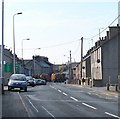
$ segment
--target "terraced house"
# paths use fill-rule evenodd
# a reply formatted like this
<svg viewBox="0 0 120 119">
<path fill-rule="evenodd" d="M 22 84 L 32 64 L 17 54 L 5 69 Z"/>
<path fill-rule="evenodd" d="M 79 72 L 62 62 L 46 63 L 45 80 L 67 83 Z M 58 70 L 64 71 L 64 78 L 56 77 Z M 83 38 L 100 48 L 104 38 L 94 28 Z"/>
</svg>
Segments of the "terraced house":
<svg viewBox="0 0 120 119">
<path fill-rule="evenodd" d="M 76 68 L 76 79 L 82 80 L 84 78 L 86 80 L 86 84 L 89 85 L 91 85 L 91 81 L 93 86 L 105 86 L 107 83 L 116 84 L 118 83 L 118 75 L 120 75 L 120 27 L 118 24 L 117 26 L 113 26 L 109 27 L 109 31 L 107 31 L 107 35 L 103 38 L 99 40 L 94 44 L 96 45 L 92 47 L 83 58 L 82 67 L 82 78 L 81 75 L 81 62 Z"/>
<path fill-rule="evenodd" d="M 12 51 L 10 49 L 4 48 L 4 82 L 6 86 L 7 83 L 8 82 L 8 79 L 13 72 L 13 54 L 12 54 Z M 21 64 L 21 62 L 17 56 L 17 55 L 15 56 L 16 57 L 16 73 L 19 73 L 20 72 L 20 64 Z M 0 69 L 1 69 L 1 66 L 0 66 Z M 1 47 L 1 46 L 0 46 Z M 1 48 L 0 49 L 1 49 Z M 1 51 L 1 50 L 0 50 Z M 0 56 L 1 56 L 1 55 Z"/>
</svg>

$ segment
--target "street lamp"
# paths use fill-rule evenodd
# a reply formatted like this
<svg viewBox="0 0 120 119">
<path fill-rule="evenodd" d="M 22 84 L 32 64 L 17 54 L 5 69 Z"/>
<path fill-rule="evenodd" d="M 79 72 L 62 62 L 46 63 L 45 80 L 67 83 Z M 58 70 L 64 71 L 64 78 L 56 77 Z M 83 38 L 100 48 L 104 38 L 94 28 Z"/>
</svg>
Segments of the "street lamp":
<svg viewBox="0 0 120 119">
<path fill-rule="evenodd" d="M 23 41 L 26 40 L 31 40 L 28 38 L 26 39 L 22 39 L 22 45 L 21 43 L 22 51 L 22 61 L 23 59 Z"/>
<path fill-rule="evenodd" d="M 14 74 L 16 73 L 16 68 L 15 70 L 16 66 L 15 55 L 15 30 L 14 25 L 15 27 L 14 23 L 14 19 L 16 15 L 19 15 L 23 13 L 21 12 L 14 14 L 13 17 L 13 48 L 14 46 L 13 51 L 14 49 L 13 58 L 13 62 Z"/>
<path fill-rule="evenodd" d="M 23 41 L 26 40 L 31 40 L 28 38 L 26 39 L 22 39 L 22 45 L 21 43 L 22 51 L 21 49 L 22 53 L 22 68 L 24 66 L 23 55 Z"/>
<path fill-rule="evenodd" d="M 2 94 L 4 94 L 4 0 L 2 0 L 2 39 L 1 52 L 1 73 L 0 71 L 1 75 L 0 80 L 2 90 Z"/>
<path fill-rule="evenodd" d="M 33 76 L 35 73 L 35 50 L 39 50 L 42 48 L 37 48 L 35 49 L 34 50 L 33 62 Z"/>
</svg>

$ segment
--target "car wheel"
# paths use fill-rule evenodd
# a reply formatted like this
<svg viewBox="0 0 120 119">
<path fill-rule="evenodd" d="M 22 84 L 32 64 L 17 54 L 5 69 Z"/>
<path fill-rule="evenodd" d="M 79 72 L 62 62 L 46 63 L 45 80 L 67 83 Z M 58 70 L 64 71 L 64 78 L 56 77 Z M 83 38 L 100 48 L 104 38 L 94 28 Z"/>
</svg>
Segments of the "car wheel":
<svg viewBox="0 0 120 119">
<path fill-rule="evenodd" d="M 25 87 L 24 91 L 27 92 L 27 87 Z"/>
<path fill-rule="evenodd" d="M 33 87 L 36 85 L 32 84 L 32 88 Z"/>
<path fill-rule="evenodd" d="M 8 85 L 8 91 L 12 90 L 11 89 L 10 85 L 9 87 Z"/>
</svg>

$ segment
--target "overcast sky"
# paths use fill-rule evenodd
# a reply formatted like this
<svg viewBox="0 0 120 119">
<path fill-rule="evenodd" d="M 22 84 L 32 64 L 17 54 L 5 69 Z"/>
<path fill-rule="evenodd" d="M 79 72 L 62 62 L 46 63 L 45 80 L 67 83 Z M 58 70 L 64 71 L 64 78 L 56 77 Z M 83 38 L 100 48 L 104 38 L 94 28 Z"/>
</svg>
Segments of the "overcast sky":
<svg viewBox="0 0 120 119">
<path fill-rule="evenodd" d="M 118 15 L 118 1 L 120 0 L 99 0 L 62 0 L 4 0 L 5 8 L 4 7 L 5 17 L 4 21 L 5 25 L 4 40 L 5 47 L 9 48 L 13 51 L 13 16 L 15 13 L 22 12 L 23 14 L 15 16 L 15 29 L 16 53 L 20 59 L 22 56 L 22 41 L 23 40 L 23 56 L 24 59 L 31 59 L 33 55 L 37 55 L 46 56 L 48 57 L 50 62 L 58 64 L 59 63 L 64 63 L 68 61 L 69 53 L 70 49 L 71 50 L 72 56 L 72 61 L 80 61 L 80 40 L 82 36 L 84 39 L 84 55 L 91 46 L 92 48 L 92 36 L 97 35 L 99 32 L 99 28 L 102 32 L 103 28 L 106 28 Z M 93 43 L 98 40 L 99 35 L 93 38 Z M 2 10 L 2 2 L 1 0 L 0 6 L 0 10 Z M 2 15 L 0 12 L 0 23 L 2 23 L 1 19 Z M 101 36 L 105 36 L 106 31 L 101 34 Z M 30 40 L 28 41 L 23 39 L 26 39 L 26 38 L 30 38 Z M 117 20 L 116 22 L 112 25 L 117 25 Z M 38 48 L 42 48 L 40 50 L 36 49 Z M 2 38 L 1 35 L 0 33 L 0 38 Z"/>
</svg>

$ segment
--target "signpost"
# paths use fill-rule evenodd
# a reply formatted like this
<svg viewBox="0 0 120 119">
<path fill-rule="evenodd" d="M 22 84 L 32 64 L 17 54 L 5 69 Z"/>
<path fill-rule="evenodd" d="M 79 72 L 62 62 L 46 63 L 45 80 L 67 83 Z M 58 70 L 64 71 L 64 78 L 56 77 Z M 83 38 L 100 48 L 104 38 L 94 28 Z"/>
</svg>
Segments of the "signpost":
<svg viewBox="0 0 120 119">
<path fill-rule="evenodd" d="M 3 69 L 4 65 L 4 0 L 2 0 L 2 39 L 1 52 L 1 70 L 0 74 L 1 73 L 0 79 L 1 81 L 0 80 L 2 90 L 2 94 L 4 94 L 4 67 Z"/>
</svg>

